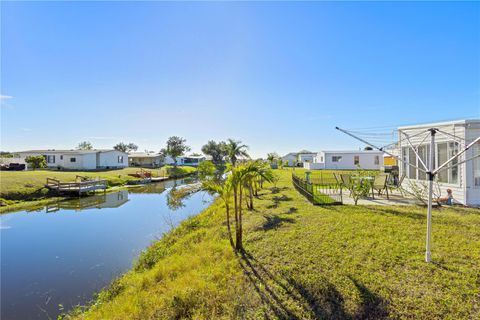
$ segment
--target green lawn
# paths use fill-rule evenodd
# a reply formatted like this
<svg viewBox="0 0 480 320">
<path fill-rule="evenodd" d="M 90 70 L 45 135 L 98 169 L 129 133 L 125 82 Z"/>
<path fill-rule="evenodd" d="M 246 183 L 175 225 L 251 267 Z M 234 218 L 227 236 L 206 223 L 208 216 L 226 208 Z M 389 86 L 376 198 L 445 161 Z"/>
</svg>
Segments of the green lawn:
<svg viewBox="0 0 480 320">
<path fill-rule="evenodd" d="M 301 178 L 305 178 L 305 172 L 311 172 L 310 177 L 311 182 L 317 184 L 324 185 L 322 184 L 328 185 L 336 182 L 335 178 L 333 173 L 342 174 L 353 174 L 359 170 L 307 170 L 303 168 L 295 168 L 294 170 L 289 168 L 290 169 L 284 169 L 290 171 L 294 173 Z M 374 176 L 380 172 L 377 170 L 361 170 L 366 174 Z"/>
<path fill-rule="evenodd" d="M 11 200 L 26 200 L 39 199 L 45 196 L 47 191 L 44 187 L 47 177 L 55 178 L 65 182 L 74 181 L 77 175 L 103 179 L 107 180 L 109 186 L 117 186 L 126 184 L 130 180 L 135 180 L 135 177 L 128 176 L 128 174 L 134 173 L 140 170 L 140 168 L 128 168 L 106 171 L 90 172 L 68 171 L 39 170 L 31 171 L 0 171 L 0 198 Z M 180 166 L 175 168 L 168 166 L 161 169 L 146 169 L 152 171 L 153 176 L 162 176 L 167 175 L 176 176 L 193 172 L 197 168 Z"/>
<path fill-rule="evenodd" d="M 433 259 L 435 263 L 424 263 L 425 208 L 413 207 L 313 206 L 293 189 L 290 179 L 291 170 L 276 170 L 282 175 L 278 185 L 280 192 L 274 193 L 268 189 L 263 190 L 253 212 L 246 212 L 245 219 L 246 255 L 236 256 L 227 242 L 223 205 L 218 201 L 198 216 L 191 218 L 155 244 L 141 256 L 134 269 L 113 283 L 110 289 L 103 291 L 88 312 L 70 315 L 80 319 L 175 319 L 186 318 L 201 319 L 234 318 L 331 319 L 383 318 L 448 319 L 478 319 L 480 315 L 480 213 L 478 209 L 435 209 L 433 216 Z"/>
</svg>

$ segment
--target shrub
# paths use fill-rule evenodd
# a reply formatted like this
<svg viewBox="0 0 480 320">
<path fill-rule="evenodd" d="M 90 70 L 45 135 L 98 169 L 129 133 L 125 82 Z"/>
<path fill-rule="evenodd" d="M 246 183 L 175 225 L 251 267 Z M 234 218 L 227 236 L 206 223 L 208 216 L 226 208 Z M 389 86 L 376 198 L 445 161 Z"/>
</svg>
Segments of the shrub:
<svg viewBox="0 0 480 320">
<path fill-rule="evenodd" d="M 204 161 L 198 165 L 198 175 L 200 179 L 201 180 L 205 180 L 213 178 L 215 174 L 216 170 L 216 168 L 214 164 L 210 161 Z"/>
<path fill-rule="evenodd" d="M 40 155 L 38 156 L 30 156 L 26 157 L 25 161 L 29 166 L 31 168 L 34 170 L 36 169 L 43 168 L 47 167 L 47 163 L 45 157 Z"/>
</svg>

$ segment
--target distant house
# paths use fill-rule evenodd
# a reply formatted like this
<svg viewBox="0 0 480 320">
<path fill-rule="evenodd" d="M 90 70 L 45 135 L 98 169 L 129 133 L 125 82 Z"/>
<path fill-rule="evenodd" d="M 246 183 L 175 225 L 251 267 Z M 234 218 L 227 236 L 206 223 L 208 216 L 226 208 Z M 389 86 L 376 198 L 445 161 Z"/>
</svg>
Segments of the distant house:
<svg viewBox="0 0 480 320">
<path fill-rule="evenodd" d="M 206 156 L 181 156 L 176 158 L 177 160 L 177 165 L 190 166 L 197 166 L 202 162 L 206 160 Z M 165 159 L 165 164 L 173 165 L 175 162 L 173 158 L 168 156 Z"/>
<path fill-rule="evenodd" d="M 17 152 L 16 153 L 23 161 L 29 156 L 44 156 L 46 160 L 48 168 L 64 169 L 69 170 L 93 170 L 110 169 L 123 168 L 128 166 L 128 155 L 127 153 L 111 149 L 97 150 L 98 149 L 88 150 L 58 150 L 53 149 L 49 150 L 33 150 Z"/>
<path fill-rule="evenodd" d="M 157 168 L 163 165 L 164 161 L 162 160 L 164 160 L 162 155 L 158 153 L 142 152 L 133 152 L 128 154 L 129 160 L 129 166 L 140 167 Z"/>
<path fill-rule="evenodd" d="M 303 151 L 289 153 L 282 157 L 283 162 L 284 161 L 288 161 L 288 166 L 303 166 L 304 163 L 313 162 L 315 157 L 316 153 L 305 150 L 301 150 Z"/>
<path fill-rule="evenodd" d="M 282 157 L 283 162 L 288 161 L 288 166 L 292 167 L 296 165 L 297 159 L 297 153 L 291 152 Z"/>
<path fill-rule="evenodd" d="M 335 170 L 352 170 L 360 168 L 370 170 L 379 170 L 383 165 L 383 152 L 370 150 L 358 151 L 347 150 L 343 151 L 322 151 L 316 154 L 312 163 L 306 162 L 303 167 L 310 170 L 322 169 Z"/>
<path fill-rule="evenodd" d="M 402 187 L 407 189 L 412 188 L 415 184 L 428 182 L 426 173 L 415 167 L 423 167 L 415 153 L 402 133 L 406 133 L 410 138 L 411 143 L 415 146 L 419 145 L 417 151 L 423 162 L 427 164 L 428 156 L 430 149 L 430 138 L 424 139 L 425 135 L 423 132 L 433 127 L 442 131 L 435 134 L 434 164 L 435 168 L 439 166 L 452 156 L 458 153 L 464 145 L 470 143 L 476 138 L 480 136 L 480 119 L 473 120 L 464 120 L 425 124 L 421 125 L 405 126 L 398 128 L 399 134 L 398 148 L 402 159 L 412 165 L 408 165 L 399 161 L 400 174 L 406 177 Z M 451 188 L 454 200 L 465 205 L 480 206 L 480 158 L 476 158 L 472 160 L 439 172 L 436 177 L 436 180 L 442 196 L 446 196 L 446 190 Z M 476 144 L 462 155 L 456 162 L 461 162 L 474 156 L 480 154 L 480 144 Z"/>
<path fill-rule="evenodd" d="M 316 153 L 315 152 L 311 152 L 306 150 L 301 150 L 297 155 L 298 162 L 302 164 L 314 162 L 314 158 L 316 155 Z"/>
</svg>

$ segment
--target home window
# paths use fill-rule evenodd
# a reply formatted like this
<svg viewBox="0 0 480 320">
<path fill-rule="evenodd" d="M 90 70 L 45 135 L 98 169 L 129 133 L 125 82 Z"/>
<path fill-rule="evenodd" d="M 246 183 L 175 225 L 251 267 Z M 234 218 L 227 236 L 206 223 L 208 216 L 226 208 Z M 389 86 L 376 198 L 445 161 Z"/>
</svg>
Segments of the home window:
<svg viewBox="0 0 480 320">
<path fill-rule="evenodd" d="M 412 148 L 408 148 L 409 166 L 408 170 L 409 172 L 408 177 L 411 179 L 417 179 L 417 167 L 416 169 L 417 163 L 417 158 L 415 153 L 413 149 Z"/>
<path fill-rule="evenodd" d="M 423 145 L 419 147 L 417 151 L 420 157 L 424 164 L 428 165 L 427 156 L 427 145 Z M 426 174 L 424 171 L 420 170 L 418 170 L 418 179 L 421 180 L 426 180 Z M 420 160 L 417 161 L 418 167 L 425 169 L 420 161 Z"/>
<path fill-rule="evenodd" d="M 354 156 L 354 165 L 359 165 L 360 161 L 360 157 L 358 156 Z"/>
<path fill-rule="evenodd" d="M 123 156 L 118 156 L 118 163 L 123 163 Z"/>
<path fill-rule="evenodd" d="M 332 162 L 340 162 L 342 158 L 342 156 L 332 156 Z"/>
<path fill-rule="evenodd" d="M 480 157 L 476 157 L 478 158 L 473 159 L 473 165 L 474 173 L 473 171 L 474 186 L 476 187 L 480 187 Z M 477 155 L 480 154 L 480 144 L 478 143 L 473 146 L 473 155 Z"/>
<path fill-rule="evenodd" d="M 449 172 L 449 182 L 453 184 L 457 184 L 458 182 L 458 158 L 455 158 L 451 163 L 451 165 L 456 165 L 450 169 Z M 449 157 L 453 157 L 455 155 L 459 152 L 459 147 L 458 143 L 450 142 L 449 145 Z"/>
<path fill-rule="evenodd" d="M 448 160 L 448 144 L 446 143 L 439 143 L 438 145 L 437 143 L 437 148 L 438 160 L 437 167 L 439 166 Z M 448 170 L 441 170 L 438 174 L 438 181 L 448 183 Z"/>
<path fill-rule="evenodd" d="M 446 143 L 441 143 L 437 144 L 437 151 L 438 157 L 437 167 L 444 163 L 459 152 L 459 144 L 455 142 L 450 142 Z M 445 170 L 441 170 L 438 174 L 438 181 L 441 182 L 454 184 L 458 184 L 458 178 L 459 172 L 458 166 L 454 166 L 449 169 Z M 458 157 L 451 162 L 446 166 L 452 166 L 458 164 Z"/>
<path fill-rule="evenodd" d="M 409 164 L 404 163 L 402 164 L 404 172 L 407 173 L 406 176 L 411 179 L 426 180 L 426 175 L 423 166 L 412 149 L 408 147 L 404 147 L 402 150 L 402 159 Z M 429 155 L 430 145 L 423 145 L 418 147 L 417 151 L 423 162 L 427 165 L 427 156 Z M 423 170 L 418 170 L 417 167 L 422 168 Z"/>
<path fill-rule="evenodd" d="M 376 156 L 375 156 L 374 160 L 374 164 L 377 165 L 381 164 L 380 163 L 380 159 L 378 155 Z"/>
<path fill-rule="evenodd" d="M 76 158 L 75 157 L 71 157 L 70 160 L 70 162 L 76 162 Z"/>
<path fill-rule="evenodd" d="M 63 155 L 60 155 L 60 160 L 63 160 Z"/>
<path fill-rule="evenodd" d="M 402 159 L 411 165 L 404 164 L 402 165 L 403 171 L 407 173 L 407 177 L 411 179 L 426 180 L 427 178 L 424 167 L 412 148 L 404 147 L 402 150 Z M 436 150 L 433 161 L 434 167 L 435 168 L 441 165 L 459 152 L 459 145 L 455 142 L 444 142 L 436 144 Z M 449 169 L 440 171 L 437 175 L 438 182 L 458 184 L 459 180 L 459 172 L 458 165 Z M 417 148 L 417 152 L 420 158 L 427 167 L 429 167 L 430 145 L 422 145 Z M 456 158 L 448 165 L 453 165 L 459 162 Z"/>
<path fill-rule="evenodd" d="M 324 162 L 323 157 L 322 155 L 320 158 L 320 162 L 323 163 Z"/>
<path fill-rule="evenodd" d="M 55 163 L 55 155 L 47 155 L 47 163 Z"/>
</svg>

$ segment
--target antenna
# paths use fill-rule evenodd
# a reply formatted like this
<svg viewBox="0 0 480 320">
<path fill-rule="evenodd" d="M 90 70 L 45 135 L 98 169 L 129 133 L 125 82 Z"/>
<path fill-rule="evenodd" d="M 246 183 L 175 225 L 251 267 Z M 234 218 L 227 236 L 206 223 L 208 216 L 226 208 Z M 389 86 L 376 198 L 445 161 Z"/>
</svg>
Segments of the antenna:
<svg viewBox="0 0 480 320">
<path fill-rule="evenodd" d="M 413 150 L 416 157 L 424 168 L 419 167 L 391 153 L 384 150 L 384 147 L 379 147 L 359 137 L 352 133 L 338 127 L 334 128 L 366 144 L 395 158 L 403 163 L 426 173 L 428 178 L 428 196 L 427 219 L 426 249 L 425 256 L 425 261 L 428 263 L 432 261 L 431 254 L 431 241 L 432 219 L 433 187 L 433 182 L 435 177 L 440 171 L 454 167 L 479 157 L 480 155 L 476 155 L 458 163 L 450 165 L 453 161 L 457 159 L 471 147 L 480 141 L 480 137 L 478 137 L 468 144 L 459 152 L 451 157 L 437 168 L 434 168 L 435 146 L 435 136 L 437 132 L 444 134 L 446 133 L 436 128 L 431 128 L 423 130 L 419 133 L 410 136 L 401 131 L 409 145 Z M 430 135 L 430 152 L 428 162 L 428 167 L 422 160 L 417 151 L 418 147 L 414 147 L 410 139 L 411 138 L 426 133 L 430 133 L 422 139 L 421 145 Z M 399 136 L 399 141 L 401 141 L 401 136 Z"/>
</svg>

